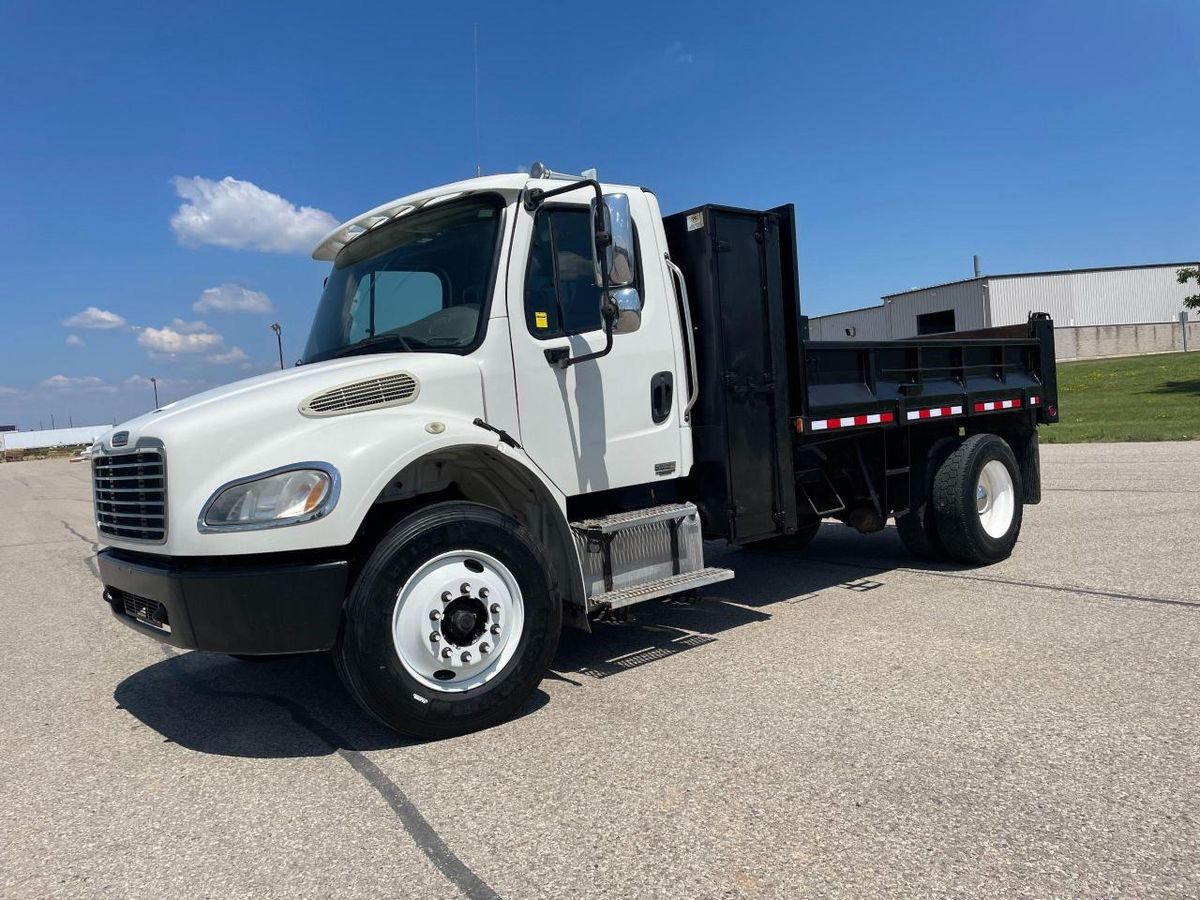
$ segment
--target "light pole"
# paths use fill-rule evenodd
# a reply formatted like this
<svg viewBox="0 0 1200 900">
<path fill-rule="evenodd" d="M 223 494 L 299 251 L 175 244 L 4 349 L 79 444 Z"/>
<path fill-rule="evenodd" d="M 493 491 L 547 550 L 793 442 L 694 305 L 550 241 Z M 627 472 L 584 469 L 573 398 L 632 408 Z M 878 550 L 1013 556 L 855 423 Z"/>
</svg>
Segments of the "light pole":
<svg viewBox="0 0 1200 900">
<path fill-rule="evenodd" d="M 153 389 L 154 393 L 154 407 L 156 411 L 159 407 L 159 404 L 157 390 L 157 381 L 156 377 L 152 377 L 149 379 L 152 384 Z"/>
<path fill-rule="evenodd" d="M 279 360 L 279 366 L 281 370 L 284 368 L 281 332 L 281 327 L 279 323 L 275 322 L 270 325 L 271 330 L 275 333 L 277 337 Z"/>
</svg>

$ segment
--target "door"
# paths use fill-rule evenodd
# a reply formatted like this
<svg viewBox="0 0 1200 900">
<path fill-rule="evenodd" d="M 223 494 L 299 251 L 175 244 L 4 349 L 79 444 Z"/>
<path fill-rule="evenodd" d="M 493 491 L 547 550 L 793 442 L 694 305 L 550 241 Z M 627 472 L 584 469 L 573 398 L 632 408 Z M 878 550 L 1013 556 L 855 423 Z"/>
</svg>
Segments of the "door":
<svg viewBox="0 0 1200 900">
<path fill-rule="evenodd" d="M 573 358 L 603 349 L 605 342 L 591 252 L 592 228 L 587 201 L 592 192 L 580 189 L 580 203 L 547 202 L 531 213 L 516 205 L 517 222 L 508 273 L 508 301 L 521 442 L 528 455 L 566 495 L 575 495 L 682 476 L 678 391 L 681 384 L 672 336 L 673 323 L 645 202 L 637 193 L 629 197 L 639 244 L 639 294 L 642 300 L 641 324 L 632 332 L 615 335 L 609 355 L 563 369 L 548 362 L 546 351 L 568 351 Z"/>
</svg>

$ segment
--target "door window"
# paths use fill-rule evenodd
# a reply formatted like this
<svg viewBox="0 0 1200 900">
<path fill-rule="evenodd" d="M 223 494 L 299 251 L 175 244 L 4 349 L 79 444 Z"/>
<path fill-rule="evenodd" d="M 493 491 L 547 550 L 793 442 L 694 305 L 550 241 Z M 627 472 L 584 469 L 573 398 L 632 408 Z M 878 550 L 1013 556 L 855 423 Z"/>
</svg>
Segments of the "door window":
<svg viewBox="0 0 1200 900">
<path fill-rule="evenodd" d="M 542 339 L 599 330 L 603 325 L 600 309 L 600 290 L 595 283 L 591 248 L 592 228 L 590 211 L 586 208 L 544 207 L 538 211 L 535 221 L 525 288 L 525 308 L 528 330 L 536 337 Z"/>
</svg>

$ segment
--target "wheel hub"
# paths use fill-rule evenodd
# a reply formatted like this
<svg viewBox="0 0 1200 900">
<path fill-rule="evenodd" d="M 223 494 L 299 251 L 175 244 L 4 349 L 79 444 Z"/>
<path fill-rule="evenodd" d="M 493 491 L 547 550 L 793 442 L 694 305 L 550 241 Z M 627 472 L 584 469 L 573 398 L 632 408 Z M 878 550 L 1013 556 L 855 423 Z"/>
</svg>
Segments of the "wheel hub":
<svg viewBox="0 0 1200 900">
<path fill-rule="evenodd" d="M 465 595 L 457 598 L 447 605 L 442 622 L 441 632 L 448 642 L 460 647 L 472 646 L 486 632 L 488 613 L 482 602 L 476 598 Z"/>
<path fill-rule="evenodd" d="M 518 583 L 506 565 L 488 554 L 458 549 L 438 556 L 418 567 L 399 591 L 393 616 L 393 639 L 397 654 L 406 671 L 427 687 L 442 692 L 461 692 L 480 686 L 500 672 L 515 655 L 524 625 L 524 603 Z"/>
<path fill-rule="evenodd" d="M 1013 522 L 1017 500 L 1014 481 L 1007 468 L 1000 460 L 992 459 L 983 466 L 979 475 L 975 494 L 977 513 L 984 531 L 993 538 L 999 539 L 1007 533 Z"/>
</svg>

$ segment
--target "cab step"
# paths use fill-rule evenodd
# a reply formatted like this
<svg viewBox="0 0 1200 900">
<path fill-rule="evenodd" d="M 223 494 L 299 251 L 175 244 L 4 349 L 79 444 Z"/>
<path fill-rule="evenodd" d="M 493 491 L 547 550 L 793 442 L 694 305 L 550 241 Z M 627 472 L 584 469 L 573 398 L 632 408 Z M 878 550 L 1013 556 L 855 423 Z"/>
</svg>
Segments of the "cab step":
<svg viewBox="0 0 1200 900">
<path fill-rule="evenodd" d="M 671 576 L 647 582 L 637 586 L 614 590 L 594 596 L 589 600 L 589 605 L 605 609 L 618 609 L 640 602 L 696 589 L 702 586 L 732 579 L 736 573 L 729 569 L 716 567 L 708 567 L 698 571 Z"/>
<path fill-rule="evenodd" d="M 696 513 L 696 507 L 690 503 L 674 503 L 619 513 L 607 516 L 591 518 L 571 523 L 575 530 L 599 534 L 610 534 L 636 527 L 674 520 L 679 520 Z"/>
<path fill-rule="evenodd" d="M 685 502 L 664 504 L 571 522 L 571 526 L 584 578 L 588 612 L 620 608 L 640 601 L 677 593 L 733 577 L 732 570 L 705 567 L 702 532 L 699 514 L 695 504 Z"/>
</svg>

